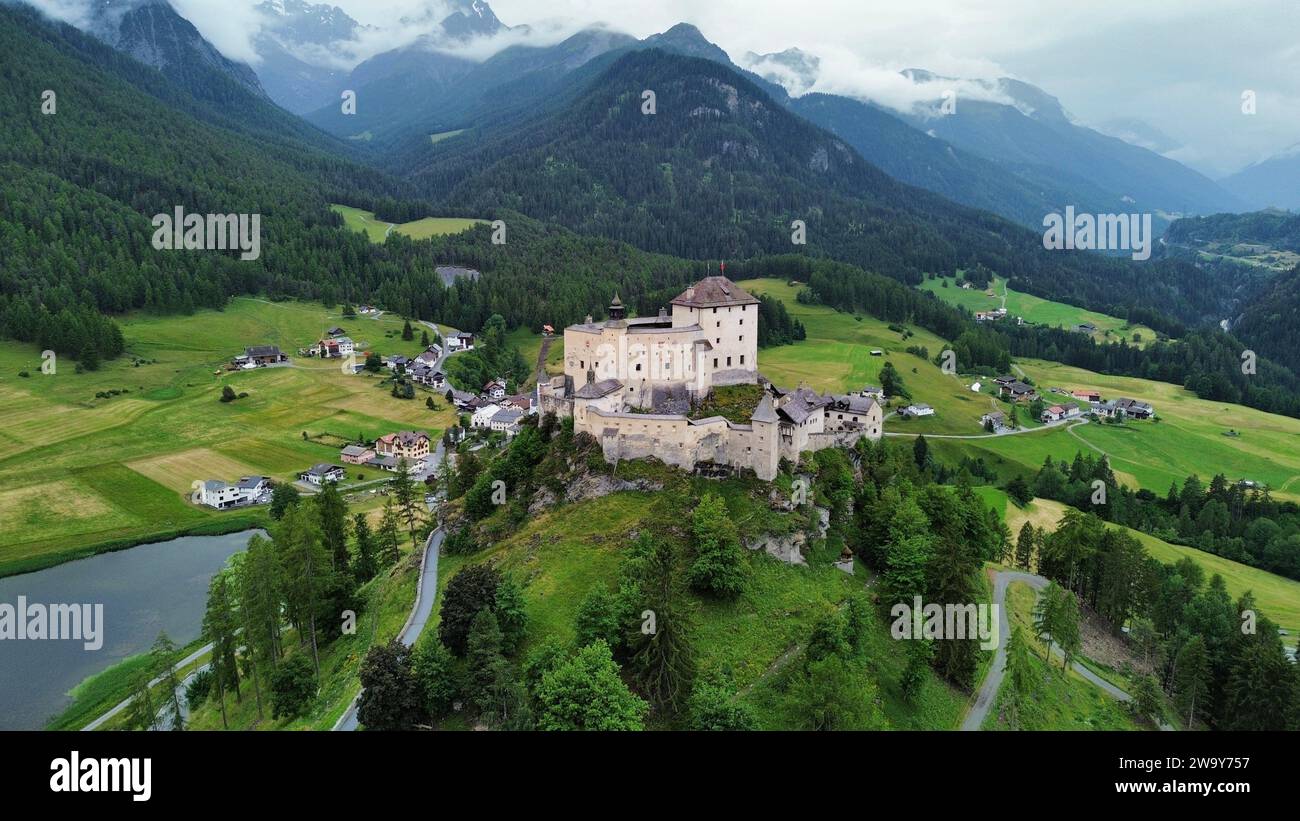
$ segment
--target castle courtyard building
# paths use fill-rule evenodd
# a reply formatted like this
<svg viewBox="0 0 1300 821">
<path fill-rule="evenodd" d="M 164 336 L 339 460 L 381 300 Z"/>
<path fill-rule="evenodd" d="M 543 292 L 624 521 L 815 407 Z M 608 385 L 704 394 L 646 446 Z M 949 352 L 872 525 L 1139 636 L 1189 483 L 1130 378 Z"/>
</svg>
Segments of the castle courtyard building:
<svg viewBox="0 0 1300 821">
<path fill-rule="evenodd" d="M 765 382 L 758 373 L 758 300 L 725 277 L 715 275 L 687 288 L 654 317 L 630 318 L 616 294 L 602 323 L 587 319 L 565 329 L 565 373 L 538 386 L 539 410 L 573 418 L 575 432 L 586 432 L 599 441 L 607 461 L 652 457 L 689 471 L 706 464 L 737 470 L 751 470 L 762 480 L 776 477 L 781 458 L 796 462 L 802 452 L 852 444 L 860 438 L 880 439 L 883 413 L 875 398 L 855 395 L 822 395 L 804 385 L 787 392 Z M 695 418 L 689 413 L 717 387 L 761 384 L 765 387 L 747 425 L 718 416 Z"/>
</svg>

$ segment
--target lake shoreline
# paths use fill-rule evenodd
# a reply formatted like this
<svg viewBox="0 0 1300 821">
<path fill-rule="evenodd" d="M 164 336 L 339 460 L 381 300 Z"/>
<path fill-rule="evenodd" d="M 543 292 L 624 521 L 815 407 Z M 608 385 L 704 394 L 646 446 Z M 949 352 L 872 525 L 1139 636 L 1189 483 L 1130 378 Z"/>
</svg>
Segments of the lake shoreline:
<svg viewBox="0 0 1300 821">
<path fill-rule="evenodd" d="M 69 551 L 46 554 L 0 563 L 0 579 L 37 572 L 70 562 L 150 544 L 170 541 L 189 536 L 221 536 L 248 530 L 267 529 L 272 521 L 267 509 L 263 508 L 258 510 L 181 527 L 157 531 L 95 543 L 75 548 Z"/>
</svg>

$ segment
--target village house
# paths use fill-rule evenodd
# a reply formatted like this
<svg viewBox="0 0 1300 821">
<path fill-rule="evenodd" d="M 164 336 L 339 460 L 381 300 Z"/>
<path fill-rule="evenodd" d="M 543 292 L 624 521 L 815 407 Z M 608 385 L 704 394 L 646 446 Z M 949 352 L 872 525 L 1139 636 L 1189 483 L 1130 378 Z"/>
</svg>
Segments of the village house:
<svg viewBox="0 0 1300 821">
<path fill-rule="evenodd" d="M 886 397 L 882 388 L 878 386 L 868 385 L 858 392 L 858 396 L 875 399 L 878 403 L 883 403 Z"/>
<path fill-rule="evenodd" d="M 451 388 L 452 396 L 452 400 L 458 411 L 465 412 L 472 412 L 481 406 L 480 401 L 476 396 L 470 393 Z"/>
<path fill-rule="evenodd" d="M 935 412 L 933 408 L 927 404 L 921 403 L 916 404 L 911 404 L 901 409 L 899 412 L 901 416 L 915 418 L 919 417 L 932 416 Z"/>
<path fill-rule="evenodd" d="M 416 358 L 417 362 L 431 367 L 436 366 L 441 354 L 441 349 L 435 345 L 430 345 L 421 353 Z"/>
<path fill-rule="evenodd" d="M 327 331 L 327 335 L 331 337 L 337 337 L 344 336 L 347 332 L 342 328 L 337 326 L 332 328 Z"/>
<path fill-rule="evenodd" d="M 525 415 L 522 411 L 508 408 L 501 408 L 489 421 L 489 429 L 496 432 L 503 432 L 510 436 L 518 433 L 521 421 Z"/>
<path fill-rule="evenodd" d="M 1009 427 L 1004 413 L 1000 411 L 984 413 L 980 420 L 981 427 L 991 428 L 994 433 L 998 432 Z"/>
<path fill-rule="evenodd" d="M 396 373 L 404 373 L 410 367 L 411 361 L 409 358 L 401 355 L 396 355 L 387 358 L 384 363 L 388 368 Z"/>
<path fill-rule="evenodd" d="M 618 296 L 609 304 L 606 321 L 587 320 L 564 329 L 565 372 L 538 385 L 538 411 L 573 418 L 574 431 L 596 437 L 607 461 L 652 457 L 685 470 L 748 470 L 768 482 L 776 476 L 780 459 L 797 462 L 803 452 L 850 445 L 863 437 L 880 438 L 883 413 L 879 402 L 869 397 L 824 396 L 804 386 L 784 391 L 759 377 L 757 352 L 758 300 L 725 277 L 715 275 L 690 286 L 654 316 L 629 319 Z M 746 384 L 765 387 L 747 424 L 719 416 L 695 419 L 686 413 L 719 387 Z"/>
<path fill-rule="evenodd" d="M 375 457 L 376 453 L 372 448 L 362 445 L 354 445 L 345 446 L 341 451 L 340 456 L 341 460 L 350 464 L 365 464 Z"/>
<path fill-rule="evenodd" d="M 1149 419 L 1155 416 L 1155 410 L 1153 406 L 1145 402 L 1128 398 L 1120 398 L 1115 401 L 1116 407 L 1122 411 L 1125 416 L 1141 420 Z"/>
<path fill-rule="evenodd" d="M 1095 333 L 1099 328 L 1094 324 L 1089 322 L 1084 322 L 1073 326 L 1071 330 L 1078 333 L 1089 334 Z"/>
<path fill-rule="evenodd" d="M 1038 393 L 1034 387 L 1012 377 L 1001 377 L 996 380 L 1000 397 L 1013 402 L 1031 402 L 1038 398 Z"/>
<path fill-rule="evenodd" d="M 468 350 L 472 350 L 474 346 L 474 337 L 473 333 L 459 332 L 445 338 L 447 349 L 450 352 Z"/>
<path fill-rule="evenodd" d="M 299 473 L 299 480 L 315 485 L 322 486 L 327 483 L 336 483 L 345 478 L 346 472 L 343 467 L 326 463 L 322 463 L 313 466 L 307 470 Z"/>
<path fill-rule="evenodd" d="M 390 456 L 396 458 L 404 458 L 413 462 L 429 454 L 430 450 L 430 436 L 424 431 L 400 431 L 382 436 L 377 439 L 375 445 L 376 456 Z"/>
<path fill-rule="evenodd" d="M 476 428 L 489 428 L 491 421 L 495 414 L 502 410 L 501 406 L 494 403 L 489 403 L 477 408 L 473 413 L 471 419 L 471 427 Z"/>
<path fill-rule="evenodd" d="M 1067 405 L 1053 405 L 1044 409 L 1040 415 L 1040 421 L 1046 423 L 1059 421 L 1077 416 L 1079 412 L 1078 407 L 1072 403 Z"/>
<path fill-rule="evenodd" d="M 483 395 L 490 399 L 497 400 L 505 398 L 507 390 L 507 385 L 505 381 L 498 378 L 490 381 L 484 385 L 482 391 Z"/>
<path fill-rule="evenodd" d="M 355 344 L 349 337 L 342 336 L 337 338 L 318 341 L 315 350 L 317 355 L 323 358 L 339 358 L 351 356 L 355 353 Z"/>
<path fill-rule="evenodd" d="M 241 477 L 238 482 L 231 484 L 216 480 L 204 481 L 195 498 L 195 502 L 217 509 L 221 509 L 267 502 L 271 491 L 270 480 L 262 476 Z"/>
<path fill-rule="evenodd" d="M 281 352 L 278 346 L 270 345 L 246 347 L 244 356 L 246 360 L 257 366 L 262 366 L 287 362 L 290 358 Z"/>
<path fill-rule="evenodd" d="M 1074 398 L 1091 402 L 1101 402 L 1101 395 L 1099 391 L 1091 390 L 1075 390 L 1070 393 Z"/>
<path fill-rule="evenodd" d="M 520 411 L 526 414 L 532 414 L 536 412 L 536 404 L 534 394 L 517 394 L 519 395 L 508 396 L 502 399 L 498 404 L 505 408 L 512 408 Z"/>
</svg>

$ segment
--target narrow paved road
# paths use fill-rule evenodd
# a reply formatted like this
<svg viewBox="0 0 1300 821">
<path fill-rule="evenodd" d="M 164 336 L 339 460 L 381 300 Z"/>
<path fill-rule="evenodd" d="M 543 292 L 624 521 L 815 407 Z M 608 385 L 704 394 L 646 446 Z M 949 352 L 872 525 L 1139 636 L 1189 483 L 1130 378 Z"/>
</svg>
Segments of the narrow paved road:
<svg viewBox="0 0 1300 821">
<path fill-rule="evenodd" d="M 437 574 L 439 553 L 444 536 L 443 530 L 439 528 L 431 534 L 426 546 L 422 560 L 415 604 L 405 626 L 397 637 L 407 647 L 413 646 L 431 617 L 436 596 L 438 580 Z M 336 731 L 353 731 L 358 729 L 357 709 L 361 693 L 358 694 L 332 729 Z"/>
<path fill-rule="evenodd" d="M 129 706 L 132 699 L 127 698 L 82 728 L 83 732 L 97 729 L 110 719 L 123 711 Z M 172 669 L 178 671 L 210 651 L 212 646 L 210 643 L 199 648 L 175 664 Z M 149 682 L 151 688 L 161 683 L 164 677 L 160 675 Z M 191 677 L 187 676 L 186 681 Z"/>
<path fill-rule="evenodd" d="M 883 436 L 910 437 L 923 436 L 927 439 L 949 439 L 970 440 L 999 438 L 1009 436 L 1037 433 L 1064 426 L 1069 430 L 1080 425 L 1088 424 L 1089 420 L 1085 418 L 1074 418 L 1045 423 L 1041 426 L 1036 428 L 1023 428 L 997 433 L 971 434 L 935 434 L 914 432 L 892 431 L 885 431 Z"/>
<path fill-rule="evenodd" d="M 994 575 L 993 601 L 1000 605 L 999 641 L 992 664 L 960 729 L 964 731 L 980 730 L 996 699 L 1005 673 L 1006 647 L 1011 632 L 1006 597 L 1007 589 L 1012 582 L 1024 582 L 1037 591 L 1044 589 L 1049 582 L 1046 578 L 1023 571 L 997 571 Z M 1071 668 L 1084 678 L 1120 701 L 1131 701 L 1130 695 L 1080 663 L 1074 661 Z M 1063 658 L 1063 653 L 1058 647 L 1052 647 L 1053 658 Z M 1174 730 L 1172 726 L 1162 723 L 1161 730 Z"/>
</svg>

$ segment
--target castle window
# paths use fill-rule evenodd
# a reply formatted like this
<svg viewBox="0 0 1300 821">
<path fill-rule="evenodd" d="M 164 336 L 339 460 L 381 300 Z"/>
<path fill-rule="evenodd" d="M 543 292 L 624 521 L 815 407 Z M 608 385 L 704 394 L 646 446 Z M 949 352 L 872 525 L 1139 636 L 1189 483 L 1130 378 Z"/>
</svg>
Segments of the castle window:
<svg viewBox="0 0 1300 821">
<path fill-rule="evenodd" d="M 743 342 L 743 335 L 740 335 L 739 337 L 739 341 L 742 342 Z"/>
<path fill-rule="evenodd" d="M 732 357 L 727 357 L 727 363 L 728 367 L 730 367 L 732 363 Z"/>
<path fill-rule="evenodd" d="M 739 324 L 742 325 L 743 325 L 743 317 L 739 320 Z"/>
<path fill-rule="evenodd" d="M 712 311 L 715 315 L 717 313 L 717 309 L 715 306 L 712 310 Z"/>
<path fill-rule="evenodd" d="M 745 364 L 745 356 L 741 354 L 740 359 L 740 364 L 743 365 Z"/>
<path fill-rule="evenodd" d="M 586 366 L 585 360 L 580 360 L 580 368 L 585 370 Z"/>
<path fill-rule="evenodd" d="M 718 368 L 718 364 L 719 360 L 715 357 L 713 361 L 713 366 L 715 369 Z"/>
<path fill-rule="evenodd" d="M 637 363 L 635 369 L 638 373 L 639 372 L 643 369 L 641 363 Z"/>
</svg>

